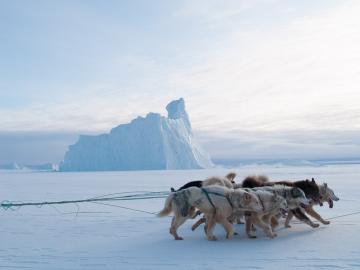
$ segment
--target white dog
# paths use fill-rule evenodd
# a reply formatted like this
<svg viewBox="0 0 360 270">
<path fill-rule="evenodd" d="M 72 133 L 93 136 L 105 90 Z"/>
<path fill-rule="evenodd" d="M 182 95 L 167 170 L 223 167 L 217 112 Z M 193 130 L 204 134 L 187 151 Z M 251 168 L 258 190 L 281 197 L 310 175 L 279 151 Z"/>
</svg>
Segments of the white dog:
<svg viewBox="0 0 360 270">
<path fill-rule="evenodd" d="M 238 190 L 229 189 L 225 187 L 217 186 L 209 186 L 200 188 L 196 187 L 191 187 L 179 191 L 173 192 L 167 197 L 164 208 L 158 215 L 160 217 L 168 215 L 172 212 L 174 212 L 174 216 L 171 223 L 170 232 L 176 240 L 180 240 L 184 239 L 177 234 L 177 229 L 188 219 L 193 217 L 195 212 L 195 208 L 199 209 L 205 215 L 207 223 L 205 230 L 208 240 L 217 240 L 213 234 L 213 228 L 216 223 L 218 223 L 222 225 L 226 231 L 228 239 L 232 237 L 234 233 L 232 225 L 227 219 L 235 211 L 240 211 L 238 210 L 258 212 L 262 210 L 261 204 L 257 196 L 253 194 L 240 189 Z"/>
<path fill-rule="evenodd" d="M 286 201 L 288 206 L 288 213 L 290 213 L 293 209 L 297 210 L 302 208 L 301 207 L 305 208 L 310 205 L 310 200 L 306 198 L 305 194 L 300 188 L 281 185 L 277 185 L 273 186 L 269 186 L 257 187 L 249 189 L 244 189 L 247 190 L 253 190 L 255 191 L 259 190 L 268 191 L 283 197 Z M 277 215 L 273 215 L 271 219 L 271 224 L 273 228 L 277 226 L 278 226 L 278 219 L 281 215 L 279 212 Z"/>
<path fill-rule="evenodd" d="M 288 206 L 286 199 L 284 197 L 280 196 L 275 193 L 263 190 L 254 190 L 253 193 L 257 195 L 259 199 L 263 206 L 263 210 L 260 212 L 249 212 L 245 213 L 246 229 L 246 233 L 249 238 L 256 238 L 256 236 L 251 235 L 251 229 L 253 225 L 259 226 L 265 233 L 268 237 L 273 238 L 277 236 L 274 232 L 271 223 L 271 218 L 281 212 L 287 212 Z"/>
</svg>

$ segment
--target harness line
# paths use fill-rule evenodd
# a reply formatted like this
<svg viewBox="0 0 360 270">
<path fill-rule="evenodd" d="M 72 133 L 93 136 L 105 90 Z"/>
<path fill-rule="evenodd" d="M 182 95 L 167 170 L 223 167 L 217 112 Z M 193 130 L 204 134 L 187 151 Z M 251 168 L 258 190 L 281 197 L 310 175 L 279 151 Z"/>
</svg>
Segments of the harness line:
<svg viewBox="0 0 360 270">
<path fill-rule="evenodd" d="M 76 200 L 67 200 L 55 201 L 33 202 L 14 202 L 6 200 L 1 202 L 0 207 L 5 210 L 15 210 L 18 208 L 25 206 L 34 206 L 41 207 L 45 205 L 53 206 L 55 205 L 66 204 L 89 203 L 99 202 L 120 201 L 138 200 L 151 199 L 164 198 L 168 196 L 169 192 L 148 192 L 146 193 L 135 194 L 129 195 L 106 197 L 107 195 L 100 196 L 86 199 Z"/>
<path fill-rule="evenodd" d="M 113 193 L 90 198 L 86 199 L 78 200 L 47 201 L 41 202 L 15 202 L 7 200 L 3 200 L 0 204 L 0 208 L 4 210 L 12 210 L 14 211 L 24 206 L 34 206 L 41 207 L 45 205 L 52 206 L 58 213 L 65 214 L 58 210 L 55 206 L 57 204 L 75 204 L 78 208 L 78 203 L 91 203 L 98 204 L 130 210 L 149 214 L 154 215 L 158 212 L 153 212 L 127 207 L 107 203 L 105 202 L 118 201 L 140 200 L 149 199 L 166 198 L 170 192 L 163 191 L 161 192 L 145 192 L 138 194 L 108 197 L 109 195 L 130 194 L 135 192 Z M 202 190 L 206 196 L 212 206 L 216 209 L 209 195 L 210 194 L 225 197 L 233 209 L 233 206 L 228 196 L 219 193 L 213 192 L 209 192 L 202 188 Z M 350 213 L 331 217 L 327 220 L 342 218 L 348 216 L 359 215 L 360 211 L 356 211 Z"/>
<path fill-rule="evenodd" d="M 216 211 L 216 208 L 211 199 L 209 195 L 210 194 L 216 195 L 222 197 L 226 198 L 228 202 L 231 207 L 231 208 L 235 208 L 234 207 L 229 197 L 223 194 L 215 192 L 208 191 L 204 188 L 201 188 L 202 192 L 203 191 L 210 203 Z"/>
</svg>

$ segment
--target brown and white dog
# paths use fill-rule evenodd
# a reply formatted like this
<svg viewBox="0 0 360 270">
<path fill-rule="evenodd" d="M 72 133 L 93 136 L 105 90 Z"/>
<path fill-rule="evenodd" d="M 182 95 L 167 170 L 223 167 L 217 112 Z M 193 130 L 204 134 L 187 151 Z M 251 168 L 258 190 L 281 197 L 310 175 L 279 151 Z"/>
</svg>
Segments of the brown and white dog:
<svg viewBox="0 0 360 270">
<path fill-rule="evenodd" d="M 171 223 L 170 232 L 176 240 L 180 240 L 184 239 L 177 234 L 177 229 L 188 219 L 192 218 L 195 212 L 195 208 L 199 209 L 205 215 L 207 224 L 205 232 L 208 240 L 217 240 L 213 234 L 213 229 L 216 223 L 222 224 L 227 234 L 227 238 L 230 239 L 234 233 L 232 225 L 227 219 L 234 211 L 250 211 L 257 212 L 262 210 L 261 204 L 257 196 L 243 190 L 239 190 L 229 189 L 225 187 L 217 186 L 210 186 L 200 188 L 196 187 L 190 187 L 185 189 L 170 193 L 166 200 L 164 208 L 157 216 L 162 217 L 168 215 L 172 212 L 174 212 L 174 216 Z"/>
<path fill-rule="evenodd" d="M 323 203 L 326 202 L 328 203 L 330 208 L 333 208 L 333 201 L 339 201 L 339 198 L 337 197 L 332 189 L 328 187 L 327 183 L 326 183 L 319 185 L 320 195 L 320 200 L 317 202 L 312 201 L 309 207 L 305 208 L 305 212 L 319 221 L 323 224 L 327 225 L 330 224 L 330 221 L 325 220 L 312 208 L 316 205 L 320 205 L 321 207 Z M 291 227 L 289 224 L 293 216 L 293 212 L 289 212 L 285 222 L 285 227 Z"/>
</svg>

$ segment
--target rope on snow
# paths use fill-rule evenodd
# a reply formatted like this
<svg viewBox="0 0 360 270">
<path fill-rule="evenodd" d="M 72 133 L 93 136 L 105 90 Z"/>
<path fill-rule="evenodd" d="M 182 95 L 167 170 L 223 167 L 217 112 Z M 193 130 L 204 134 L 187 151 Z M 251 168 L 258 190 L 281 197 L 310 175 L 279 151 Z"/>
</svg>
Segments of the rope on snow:
<svg viewBox="0 0 360 270">
<path fill-rule="evenodd" d="M 170 192 L 165 191 L 161 192 L 145 192 L 145 191 L 141 193 L 130 192 L 116 193 L 108 194 L 90 198 L 78 200 L 68 200 L 54 201 L 32 202 L 21 202 L 5 200 L 0 203 L 0 208 L 4 210 L 12 210 L 14 211 L 22 207 L 27 206 L 34 206 L 41 207 L 46 205 L 48 206 L 52 206 L 64 204 L 68 204 L 89 203 L 94 203 L 106 205 L 106 202 L 118 201 L 141 200 L 162 198 L 166 198 Z M 155 214 L 150 212 L 134 209 L 128 207 L 116 206 L 116 207 L 137 211 Z M 110 206 L 114 206 L 116 205 L 107 204 Z"/>
<path fill-rule="evenodd" d="M 56 210 L 55 205 L 68 204 L 89 203 L 99 204 L 114 207 L 155 215 L 158 212 L 151 212 L 139 209 L 111 204 L 108 202 L 119 201 L 142 200 L 151 199 L 166 198 L 170 192 L 166 191 L 154 192 L 142 191 L 137 192 L 130 192 L 114 193 L 102 195 L 85 199 L 79 200 L 67 200 L 55 201 L 33 202 L 24 202 L 4 200 L 0 202 L 0 208 L 4 210 L 12 210 L 14 211 L 24 206 L 36 206 L 40 208 L 45 205 L 54 207 Z M 359 211 L 349 213 L 328 218 L 328 220 L 341 218 L 348 216 L 359 215 L 360 211 Z"/>
</svg>

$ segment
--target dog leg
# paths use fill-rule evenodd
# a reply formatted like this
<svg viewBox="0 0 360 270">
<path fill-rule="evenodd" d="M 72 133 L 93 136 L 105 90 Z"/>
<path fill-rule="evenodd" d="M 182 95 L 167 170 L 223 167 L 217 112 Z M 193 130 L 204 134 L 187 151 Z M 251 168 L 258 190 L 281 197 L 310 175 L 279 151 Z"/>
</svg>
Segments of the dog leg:
<svg viewBox="0 0 360 270">
<path fill-rule="evenodd" d="M 272 225 L 272 221 L 271 223 L 272 215 L 270 214 L 266 214 L 268 215 L 265 215 L 262 219 L 263 222 L 268 225 L 273 235 L 276 237 L 277 235 L 274 231 L 274 227 Z"/>
<path fill-rule="evenodd" d="M 291 225 L 289 224 L 294 215 L 291 210 L 290 212 L 289 210 L 287 217 L 286 216 L 285 227 L 287 228 L 291 228 Z"/>
<path fill-rule="evenodd" d="M 204 223 L 206 222 L 206 218 L 205 217 L 201 217 L 203 218 L 200 218 L 197 222 L 193 224 L 191 228 L 193 232 L 198 226 L 199 226 Z"/>
<path fill-rule="evenodd" d="M 233 237 L 234 233 L 233 227 L 232 225 L 226 218 L 222 217 L 218 219 L 218 222 L 222 225 L 226 232 L 227 233 L 226 236 L 227 239 L 231 239 Z"/>
<path fill-rule="evenodd" d="M 300 208 L 295 208 L 297 209 L 293 210 L 292 211 L 295 216 L 295 217 L 314 228 L 320 227 L 319 226 L 319 224 L 312 222 L 303 212 Z"/>
<path fill-rule="evenodd" d="M 271 216 L 270 223 L 271 221 L 271 228 L 273 229 L 277 227 L 279 225 L 278 218 L 275 217 L 277 216 Z"/>
<path fill-rule="evenodd" d="M 254 224 L 260 227 L 265 233 L 268 237 L 272 238 L 276 237 L 276 234 L 273 233 L 270 225 L 269 224 L 265 224 L 261 219 L 262 218 L 259 218 L 257 214 L 254 214 L 253 217 Z"/>
<path fill-rule="evenodd" d="M 215 241 L 217 240 L 215 236 L 213 235 L 213 231 L 216 223 L 214 217 L 212 216 L 207 216 L 206 219 L 206 223 L 204 229 L 208 240 L 211 241 Z"/>
<path fill-rule="evenodd" d="M 249 216 L 245 216 L 245 221 L 246 233 L 249 238 L 256 238 L 256 236 L 251 234 L 251 230 L 252 232 L 251 228 L 253 224 L 252 223 L 252 218 Z"/>
<path fill-rule="evenodd" d="M 312 207 L 309 207 L 305 209 L 306 213 L 308 213 L 308 214 L 316 219 L 322 223 L 326 225 L 330 224 L 330 221 L 327 221 L 322 218 Z"/>
<path fill-rule="evenodd" d="M 180 214 L 178 215 L 176 215 L 173 217 L 170 229 L 170 234 L 172 234 L 173 235 L 175 240 L 182 240 L 184 239 L 177 234 L 177 230 L 188 218 L 189 217 L 184 217 Z"/>
</svg>

